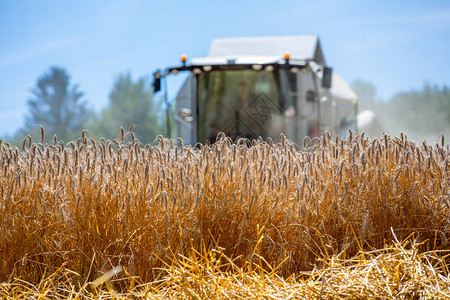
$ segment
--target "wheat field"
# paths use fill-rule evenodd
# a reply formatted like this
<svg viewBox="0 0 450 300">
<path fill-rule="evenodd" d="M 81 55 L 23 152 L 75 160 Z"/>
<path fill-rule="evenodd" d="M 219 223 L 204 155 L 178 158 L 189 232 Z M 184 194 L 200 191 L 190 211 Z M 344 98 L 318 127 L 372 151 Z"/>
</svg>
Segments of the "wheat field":
<svg viewBox="0 0 450 300">
<path fill-rule="evenodd" d="M 350 133 L 345 139 L 332 139 L 328 133 L 298 146 L 282 135 L 278 142 L 258 140 L 233 142 L 223 136 L 213 145 L 188 146 L 159 137 L 153 144 L 142 145 L 131 132 L 122 130 L 116 140 L 93 140 L 85 130 L 77 141 L 64 144 L 56 139 L 49 144 L 45 143 L 43 129 L 41 141 L 33 142 L 28 135 L 19 149 L 4 142 L 0 144 L 0 232 L 0 297 L 13 299 L 22 298 L 56 299 L 61 298 L 122 298 L 235 299 L 262 298 L 266 299 L 309 298 L 405 299 L 450 298 L 449 256 L 450 220 L 450 150 L 443 137 L 434 145 L 410 142 L 404 134 L 374 139 Z"/>
</svg>

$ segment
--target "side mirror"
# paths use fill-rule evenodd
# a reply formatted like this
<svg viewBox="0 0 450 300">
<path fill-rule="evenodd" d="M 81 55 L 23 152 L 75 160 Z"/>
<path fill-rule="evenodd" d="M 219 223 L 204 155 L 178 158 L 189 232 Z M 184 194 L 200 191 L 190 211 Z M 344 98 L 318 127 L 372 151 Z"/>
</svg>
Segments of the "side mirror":
<svg viewBox="0 0 450 300">
<path fill-rule="evenodd" d="M 322 83 L 322 87 L 327 88 L 331 88 L 332 82 L 332 68 L 326 67 L 324 67 L 323 72 Z"/>
<path fill-rule="evenodd" d="M 159 71 L 156 71 L 153 75 L 154 79 L 153 84 L 154 89 L 154 93 L 155 93 L 161 90 L 161 73 L 160 75 Z"/>
</svg>

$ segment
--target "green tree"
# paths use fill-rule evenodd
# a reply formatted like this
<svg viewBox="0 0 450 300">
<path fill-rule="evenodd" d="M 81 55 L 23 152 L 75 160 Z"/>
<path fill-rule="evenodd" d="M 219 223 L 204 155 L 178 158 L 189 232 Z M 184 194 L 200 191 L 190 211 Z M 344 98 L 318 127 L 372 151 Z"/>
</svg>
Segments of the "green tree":
<svg viewBox="0 0 450 300">
<path fill-rule="evenodd" d="M 389 107 L 390 119 L 386 122 L 397 131 L 403 131 L 416 140 L 420 140 L 425 139 L 429 142 L 433 142 L 437 139 L 439 135 L 450 132 L 450 95 L 446 87 L 441 89 L 437 86 L 433 86 L 429 84 L 425 84 L 421 90 L 399 93 L 392 97 L 389 103 Z"/>
<path fill-rule="evenodd" d="M 358 96 L 360 102 L 359 107 L 360 112 L 367 109 L 374 112 L 384 131 L 393 135 L 397 135 L 401 132 L 406 133 L 409 138 L 418 141 L 425 139 L 429 142 L 434 142 L 442 134 L 448 134 L 450 131 L 450 93 L 448 87 L 439 88 L 437 85 L 426 84 L 420 89 L 398 93 L 389 99 L 389 101 L 376 100 L 376 88 L 369 82 L 362 80 L 357 80 L 350 85 Z"/>
<path fill-rule="evenodd" d="M 67 141 L 72 139 L 81 132 L 89 117 L 89 112 L 87 108 L 87 103 L 83 99 L 84 93 L 79 91 L 79 85 L 71 85 L 70 81 L 70 77 L 66 70 L 60 67 L 51 67 L 49 71 L 43 74 L 38 80 L 35 88 L 31 90 L 33 97 L 28 100 L 29 114 L 26 118 L 25 127 L 28 129 L 38 124 L 42 125 L 50 135 L 56 134 L 58 138 Z"/>
<path fill-rule="evenodd" d="M 160 103 L 153 101 L 153 93 L 151 83 L 144 77 L 140 78 L 135 82 L 133 81 L 130 73 L 119 75 L 109 96 L 109 106 L 102 111 L 95 125 L 93 131 L 95 135 L 104 137 L 108 139 L 117 138 L 120 127 L 127 129 L 133 124 L 135 124 L 133 131 L 141 142 L 148 143 L 153 141 L 157 135 L 163 133 L 160 118 L 157 117 L 160 112 Z"/>
</svg>

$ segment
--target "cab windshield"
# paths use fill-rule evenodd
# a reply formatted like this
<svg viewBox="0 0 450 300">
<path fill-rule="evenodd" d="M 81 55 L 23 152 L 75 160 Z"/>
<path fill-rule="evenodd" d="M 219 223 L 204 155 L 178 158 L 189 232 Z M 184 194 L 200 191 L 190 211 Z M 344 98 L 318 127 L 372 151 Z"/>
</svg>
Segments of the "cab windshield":
<svg viewBox="0 0 450 300">
<path fill-rule="evenodd" d="M 290 117 L 289 110 L 294 110 L 292 98 L 289 94 L 294 84 L 289 84 L 288 75 L 282 71 L 278 72 L 243 70 L 222 71 L 203 72 L 198 77 L 197 93 L 198 113 L 197 133 L 199 142 L 214 142 L 221 131 L 233 139 L 242 137 L 252 139 L 260 136 L 264 139 L 268 138 L 277 139 L 287 126 Z"/>
</svg>

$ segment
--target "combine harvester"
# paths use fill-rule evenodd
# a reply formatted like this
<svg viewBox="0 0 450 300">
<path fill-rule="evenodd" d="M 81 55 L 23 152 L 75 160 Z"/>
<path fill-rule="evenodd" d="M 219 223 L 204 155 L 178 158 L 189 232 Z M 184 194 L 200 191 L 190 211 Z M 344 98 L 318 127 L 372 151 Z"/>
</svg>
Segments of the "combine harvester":
<svg viewBox="0 0 450 300">
<path fill-rule="evenodd" d="M 184 54 L 181 59 L 182 65 L 155 72 L 153 85 L 156 93 L 161 89 L 161 83 L 167 76 L 181 72 L 190 72 L 176 97 L 175 112 L 176 135 L 182 138 L 185 144 L 208 143 L 214 142 L 218 134 L 222 132 L 234 139 L 242 137 L 252 139 L 260 136 L 264 139 L 271 138 L 276 141 L 282 133 L 295 142 L 302 143 L 305 136 L 316 137 L 327 131 L 334 135 L 344 136 L 349 130 L 357 130 L 357 97 L 345 82 L 326 63 L 317 35 L 283 36 L 220 38 L 213 40 L 207 57 L 188 60 Z"/>
</svg>

